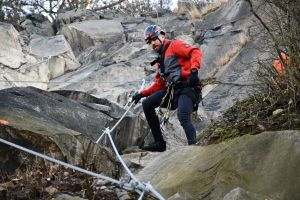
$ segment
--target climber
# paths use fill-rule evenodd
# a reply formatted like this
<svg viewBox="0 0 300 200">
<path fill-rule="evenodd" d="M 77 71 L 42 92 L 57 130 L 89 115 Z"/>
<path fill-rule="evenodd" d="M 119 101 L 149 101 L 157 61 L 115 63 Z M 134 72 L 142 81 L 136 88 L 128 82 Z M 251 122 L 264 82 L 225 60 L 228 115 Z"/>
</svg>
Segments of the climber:
<svg viewBox="0 0 300 200">
<path fill-rule="evenodd" d="M 275 59 L 273 64 L 274 68 L 278 74 L 279 76 L 283 76 L 285 73 L 284 67 L 287 66 L 288 62 L 288 51 L 287 47 L 282 47 L 278 50 L 280 51 L 280 55 L 276 60 Z"/>
<path fill-rule="evenodd" d="M 198 70 L 200 69 L 202 53 L 201 49 L 188 44 L 181 40 L 170 40 L 165 37 L 165 33 L 158 25 L 149 25 L 144 32 L 144 38 L 146 42 L 158 55 L 157 59 L 150 64 L 152 65 L 156 65 L 156 80 L 150 87 L 134 94 L 132 100 L 137 104 L 142 97 L 147 97 L 142 103 L 143 108 L 146 119 L 150 127 L 155 142 L 143 146 L 142 149 L 148 151 L 156 151 L 161 152 L 166 150 L 166 143 L 163 137 L 160 127 L 159 119 L 154 109 L 160 106 L 167 107 L 168 98 L 172 98 L 171 108 L 172 110 L 178 108 L 177 116 L 185 132 L 188 144 L 191 145 L 196 143 L 196 131 L 191 121 L 191 116 L 192 112 L 198 109 L 198 105 L 202 97 L 201 94 L 201 87 L 198 75 Z M 170 95 L 172 88 L 173 90 L 173 99 Z"/>
</svg>

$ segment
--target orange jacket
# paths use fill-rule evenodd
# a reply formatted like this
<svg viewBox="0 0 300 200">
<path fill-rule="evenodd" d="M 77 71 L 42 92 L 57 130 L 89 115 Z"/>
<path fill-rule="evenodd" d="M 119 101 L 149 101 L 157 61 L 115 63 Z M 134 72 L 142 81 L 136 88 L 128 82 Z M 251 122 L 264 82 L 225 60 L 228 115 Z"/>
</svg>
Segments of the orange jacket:
<svg viewBox="0 0 300 200">
<path fill-rule="evenodd" d="M 201 65 L 202 53 L 201 49 L 190 45 L 181 40 L 177 40 L 171 41 L 165 38 L 164 43 L 165 48 L 167 43 L 171 42 L 164 54 L 164 73 L 161 72 L 161 67 L 158 63 L 156 66 L 157 68 L 156 72 L 155 81 L 150 87 L 141 91 L 142 96 L 148 96 L 152 94 L 157 91 L 166 87 L 166 83 L 181 81 L 186 81 L 190 74 L 191 69 L 195 67 L 198 71 Z"/>
<path fill-rule="evenodd" d="M 284 75 L 285 71 L 284 69 L 284 65 L 287 65 L 288 63 L 288 55 L 284 53 L 281 53 L 281 56 L 284 62 L 284 64 L 283 66 L 280 58 L 279 58 L 274 61 L 274 65 L 273 63 L 275 69 L 280 76 Z"/>
</svg>

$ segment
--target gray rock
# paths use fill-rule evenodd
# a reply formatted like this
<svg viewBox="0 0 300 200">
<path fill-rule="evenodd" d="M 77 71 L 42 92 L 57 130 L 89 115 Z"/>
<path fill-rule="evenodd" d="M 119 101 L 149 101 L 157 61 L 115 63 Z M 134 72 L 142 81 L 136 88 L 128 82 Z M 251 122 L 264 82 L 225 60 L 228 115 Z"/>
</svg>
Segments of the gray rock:
<svg viewBox="0 0 300 200">
<path fill-rule="evenodd" d="M 128 194 L 128 192 L 124 190 L 116 189 L 115 190 L 116 192 L 119 200 L 130 200 L 131 198 Z"/>
<path fill-rule="evenodd" d="M 87 20 L 89 21 L 78 22 L 66 25 L 62 29 L 62 33 L 66 38 L 70 45 L 75 55 L 78 56 L 81 52 L 85 50 L 89 47 L 105 42 L 118 43 L 118 42 L 125 43 L 125 37 L 123 33 L 123 28 L 119 22 L 115 20 Z"/>
<path fill-rule="evenodd" d="M 2 89 L 17 86 L 34 86 L 43 89 L 47 89 L 47 85 L 46 83 L 49 79 L 49 72 L 48 67 L 45 62 L 32 56 L 27 54 L 26 49 L 22 49 L 20 41 L 22 41 L 22 38 L 12 25 L 0 22 L 0 30 L 1 42 L 2 44 L 0 48 L 0 74 L 1 80 L 0 89 Z"/>
<path fill-rule="evenodd" d="M 167 199 L 168 200 L 193 200 L 194 198 L 192 196 L 187 193 L 177 193 Z"/>
<path fill-rule="evenodd" d="M 300 186 L 299 174 L 300 152 L 300 132 L 296 130 L 294 131 L 264 132 L 258 135 L 248 135 L 218 144 L 202 147 L 198 146 L 177 148 L 176 150 L 167 151 L 160 154 L 138 173 L 137 177 L 142 181 L 151 181 L 152 185 L 166 198 L 171 196 L 179 190 L 190 194 L 194 199 L 222 199 L 228 193 L 235 188 L 240 187 L 255 194 L 269 197 L 271 199 L 300 199 L 298 189 Z"/>
<path fill-rule="evenodd" d="M 72 10 L 59 10 L 58 15 L 56 19 L 55 23 L 58 29 L 61 29 L 64 25 L 69 24 L 76 22 L 79 22 L 89 20 L 96 20 L 100 19 L 101 16 L 95 12 L 91 10 L 85 9 L 76 9 Z"/>
<path fill-rule="evenodd" d="M 127 42 L 139 42 L 144 41 L 144 29 L 151 24 L 153 24 L 155 23 L 151 21 L 147 21 L 145 18 L 135 17 L 125 17 L 121 22 L 122 26 L 123 26 L 126 39 Z"/>
<path fill-rule="evenodd" d="M 110 150 L 94 143 L 94 141 L 100 136 L 100 132 L 108 125 L 115 123 L 115 120 L 103 113 L 80 104 L 75 101 L 54 93 L 48 92 L 33 88 L 12 88 L 0 90 L 0 115 L 11 124 L 7 127 L 1 127 L 1 131 L 4 139 L 10 140 L 18 144 L 29 147 L 39 152 L 48 152 L 52 156 L 59 159 L 66 159 L 69 163 L 77 165 L 81 163 L 84 157 L 86 163 L 93 163 L 96 169 L 103 172 L 108 175 L 115 174 L 117 167 L 115 164 L 115 159 Z M 2 146 L 1 151 L 6 159 L 1 159 L 1 169 L 12 170 L 18 166 L 17 164 L 22 157 L 17 156 L 20 151 L 12 151 Z"/>
<path fill-rule="evenodd" d="M 36 34 L 42 36 L 51 36 L 55 35 L 55 31 L 53 26 L 52 24 L 44 15 L 40 14 L 29 14 L 20 22 L 20 26 L 25 30 L 21 31 L 23 35 L 27 35 L 25 36 Z"/>
<path fill-rule="evenodd" d="M 52 79 L 61 75 L 62 75 L 67 72 L 77 69 L 80 65 L 76 58 L 75 57 L 70 46 L 62 34 L 57 36 L 49 37 L 42 37 L 31 40 L 30 43 L 29 47 L 30 49 L 30 53 L 41 58 L 51 56 L 51 58 L 47 64 L 48 64 L 49 72 L 49 78 Z"/>
<path fill-rule="evenodd" d="M 25 58 L 21 48 L 19 34 L 13 26 L 13 25 L 1 22 L 0 23 L 0 40 L 1 44 L 0 51 L 0 66 L 6 66 L 13 69 L 16 69 L 20 67 L 20 65 L 26 63 Z"/>
<path fill-rule="evenodd" d="M 224 196 L 223 200 L 264 200 L 269 198 L 263 197 L 260 195 L 259 195 L 246 191 L 243 189 L 239 187 L 232 190 Z"/>
<path fill-rule="evenodd" d="M 124 95 L 128 96 L 128 94 L 134 92 L 140 88 L 143 78 L 145 78 L 144 69 L 145 62 L 152 59 L 147 57 L 150 53 L 148 49 L 146 50 L 142 43 L 137 42 L 124 45 L 124 46 L 111 54 L 100 60 L 74 72 L 65 75 L 53 80 L 53 85 L 50 81 L 49 88 L 51 90 L 72 90 L 87 91 L 100 98 L 105 98 L 110 100 L 116 102 L 120 95 Z M 107 66 L 102 66 L 109 60 L 111 64 Z M 73 80 L 71 84 L 64 80 L 66 80 Z M 55 81 L 62 82 L 66 83 L 56 84 Z M 92 82 L 95 81 L 92 85 L 87 82 Z M 87 83 L 83 85 L 82 81 Z M 124 104 L 127 102 L 119 102 Z"/>
<path fill-rule="evenodd" d="M 72 196 L 68 194 L 61 194 L 57 195 L 54 199 L 53 197 L 53 200 L 86 200 L 86 199 L 76 196 Z"/>
<path fill-rule="evenodd" d="M 0 89 L 3 89 L 13 87 L 20 87 L 31 86 L 36 87 L 42 89 L 47 89 L 47 83 L 49 80 L 49 70 L 48 66 L 46 62 L 38 61 L 36 59 L 32 59 L 33 63 L 27 63 L 27 64 L 20 67 L 18 71 L 8 68 L 0 69 L 0 74 L 1 80 Z"/>
</svg>

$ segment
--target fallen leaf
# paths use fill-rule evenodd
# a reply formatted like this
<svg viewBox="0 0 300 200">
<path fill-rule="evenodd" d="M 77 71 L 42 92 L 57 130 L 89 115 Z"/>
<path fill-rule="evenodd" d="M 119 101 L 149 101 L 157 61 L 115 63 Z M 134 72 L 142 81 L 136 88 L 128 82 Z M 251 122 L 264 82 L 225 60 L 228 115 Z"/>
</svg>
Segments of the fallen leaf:
<svg viewBox="0 0 300 200">
<path fill-rule="evenodd" d="M 0 119 L 0 125 L 9 125 L 9 122 L 3 119 Z"/>
<path fill-rule="evenodd" d="M 52 195 L 58 192 L 58 189 L 54 187 L 50 186 L 46 188 L 45 187 L 45 191 L 49 193 L 51 195 Z"/>
<path fill-rule="evenodd" d="M 7 182 L 0 184 L 0 187 L 2 187 L 6 189 L 14 189 L 16 186 L 11 182 Z"/>
</svg>

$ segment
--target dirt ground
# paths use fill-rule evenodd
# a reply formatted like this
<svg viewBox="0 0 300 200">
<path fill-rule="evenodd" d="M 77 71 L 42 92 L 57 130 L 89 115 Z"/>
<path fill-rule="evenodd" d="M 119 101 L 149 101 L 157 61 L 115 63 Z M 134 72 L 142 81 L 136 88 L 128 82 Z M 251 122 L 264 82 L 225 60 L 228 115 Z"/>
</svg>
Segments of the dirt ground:
<svg viewBox="0 0 300 200">
<path fill-rule="evenodd" d="M 61 166 L 55 165 L 44 166 L 40 164 L 29 168 L 28 166 L 26 170 L 17 170 L 16 173 L 8 174 L 1 172 L 0 185 L 0 200 L 25 200 L 40 199 L 47 200 L 53 199 L 62 194 L 70 195 L 74 200 L 76 196 L 84 199 L 103 200 L 119 200 L 121 195 L 123 199 L 138 199 L 137 193 L 124 190 L 118 186 L 114 185 L 107 181 L 97 179 Z M 145 199 L 156 199 L 149 195 Z"/>
</svg>

